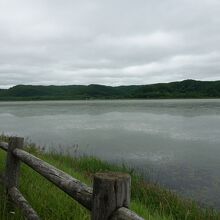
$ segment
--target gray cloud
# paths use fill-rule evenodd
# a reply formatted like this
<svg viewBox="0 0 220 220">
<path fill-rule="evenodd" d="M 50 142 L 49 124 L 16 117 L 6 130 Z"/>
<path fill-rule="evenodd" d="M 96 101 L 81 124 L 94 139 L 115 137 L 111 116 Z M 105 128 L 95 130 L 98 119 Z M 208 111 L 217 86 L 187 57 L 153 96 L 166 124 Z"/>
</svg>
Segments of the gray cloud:
<svg viewBox="0 0 220 220">
<path fill-rule="evenodd" d="M 144 84 L 173 81 L 189 78 L 204 80 L 215 80 L 220 79 L 220 0 L 185 0 L 181 1 L 173 0 L 139 0 L 135 1 L 129 0 L 95 0 L 91 1 L 87 0 L 78 1 L 74 0 L 68 0 L 64 1 L 56 0 L 51 1 L 47 0 L 1 0 L 0 6 L 0 87 L 5 88 L 18 84 L 84 84 L 97 83 L 110 85 L 129 84 Z"/>
</svg>

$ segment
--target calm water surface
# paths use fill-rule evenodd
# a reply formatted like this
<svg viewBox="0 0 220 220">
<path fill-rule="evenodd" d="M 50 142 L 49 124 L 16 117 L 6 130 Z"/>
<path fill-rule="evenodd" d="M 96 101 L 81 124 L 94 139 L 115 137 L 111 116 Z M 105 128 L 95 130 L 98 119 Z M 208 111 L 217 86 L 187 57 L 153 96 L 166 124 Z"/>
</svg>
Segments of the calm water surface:
<svg viewBox="0 0 220 220">
<path fill-rule="evenodd" d="M 79 147 L 80 151 L 84 153 L 97 156 L 107 160 L 126 163 L 135 167 L 145 174 L 146 177 L 184 195 L 201 201 L 204 203 L 220 208 L 220 100 L 156 100 L 144 101 L 56 101 L 34 102 L 0 102 L 0 131 L 10 135 L 18 135 L 23 136 L 36 143 L 44 146 L 48 149 L 61 150 L 65 153 L 74 153 L 76 147 Z"/>
</svg>

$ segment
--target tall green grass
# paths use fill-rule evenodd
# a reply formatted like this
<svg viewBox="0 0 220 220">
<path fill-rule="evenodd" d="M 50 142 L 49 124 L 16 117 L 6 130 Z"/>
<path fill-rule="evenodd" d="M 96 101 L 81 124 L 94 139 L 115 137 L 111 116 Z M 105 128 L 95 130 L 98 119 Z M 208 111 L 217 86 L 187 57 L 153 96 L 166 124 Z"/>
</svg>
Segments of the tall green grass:
<svg viewBox="0 0 220 220">
<path fill-rule="evenodd" d="M 131 209 L 133 210 L 146 219 L 153 220 L 171 220 L 175 219 L 182 220 L 216 220 L 220 219 L 220 214 L 210 209 L 202 209 L 194 202 L 183 199 L 171 192 L 151 183 L 146 182 L 137 174 L 132 170 L 122 167 L 114 165 L 108 163 L 93 157 L 82 157 L 74 158 L 69 156 L 65 156 L 54 153 L 45 153 L 34 148 L 28 148 L 27 150 L 38 157 L 46 161 L 89 185 L 92 185 L 92 178 L 94 173 L 102 171 L 120 171 L 130 173 L 132 178 L 132 196 Z M 20 190 L 40 216 L 41 218 L 46 220 L 59 219 L 71 219 L 82 220 L 90 219 L 90 213 L 84 208 L 55 186 L 22 163 L 20 183 Z M 23 219 L 22 215 L 17 209 L 15 213 L 9 213 L 5 205 L 4 190 L 2 186 L 0 186 L 0 191 L 1 195 L 0 200 L 0 219 L 4 220 L 9 219 Z M 5 158 L 6 154 L 0 149 L 0 172 L 4 171 L 5 163 Z"/>
</svg>

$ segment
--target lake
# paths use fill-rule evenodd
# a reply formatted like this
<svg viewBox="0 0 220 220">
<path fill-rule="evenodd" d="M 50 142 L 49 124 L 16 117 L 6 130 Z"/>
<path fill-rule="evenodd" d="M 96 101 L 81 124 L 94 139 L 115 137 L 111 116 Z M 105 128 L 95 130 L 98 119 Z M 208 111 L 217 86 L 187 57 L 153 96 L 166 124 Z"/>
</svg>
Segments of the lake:
<svg viewBox="0 0 220 220">
<path fill-rule="evenodd" d="M 137 169 L 144 174 L 147 180 L 149 179 L 183 195 L 200 201 L 205 204 L 220 208 L 220 111 L 220 99 L 214 100 L 137 100 L 133 101 L 129 100 L 105 101 L 53 101 L 31 102 L 0 102 L 0 132 L 10 135 L 15 135 L 24 136 L 27 141 L 36 143 L 38 145 L 44 146 L 46 150 L 54 150 L 70 154 L 83 153 L 96 156 L 109 161 L 117 163 L 124 163 Z"/>
</svg>

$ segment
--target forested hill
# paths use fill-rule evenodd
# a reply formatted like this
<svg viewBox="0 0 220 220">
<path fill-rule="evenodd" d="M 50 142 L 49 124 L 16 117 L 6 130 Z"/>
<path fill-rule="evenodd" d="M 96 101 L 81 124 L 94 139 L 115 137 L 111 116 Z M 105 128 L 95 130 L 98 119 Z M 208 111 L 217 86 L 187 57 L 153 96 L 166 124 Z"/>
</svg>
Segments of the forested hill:
<svg viewBox="0 0 220 220">
<path fill-rule="evenodd" d="M 141 99 L 174 98 L 220 98 L 220 81 L 205 81 L 186 80 L 179 82 L 163 83 L 148 85 L 139 85 L 111 87 L 112 86 L 96 85 L 94 84 L 86 86 L 80 85 L 58 86 L 42 86 L 22 85 L 18 85 L 8 89 L 0 89 L 0 100 L 4 101 L 11 100 L 68 100 L 91 99 Z"/>
</svg>

